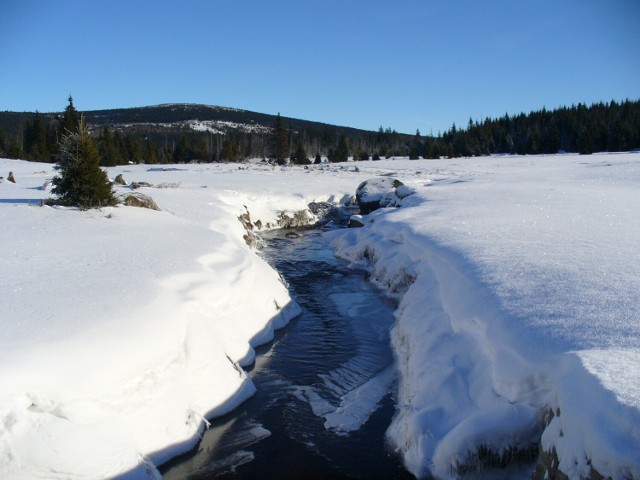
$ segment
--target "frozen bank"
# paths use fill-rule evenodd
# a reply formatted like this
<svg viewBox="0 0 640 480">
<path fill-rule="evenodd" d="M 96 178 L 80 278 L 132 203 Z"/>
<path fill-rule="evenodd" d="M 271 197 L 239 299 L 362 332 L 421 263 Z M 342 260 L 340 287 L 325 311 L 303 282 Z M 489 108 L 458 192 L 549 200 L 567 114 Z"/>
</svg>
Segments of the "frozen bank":
<svg viewBox="0 0 640 480">
<path fill-rule="evenodd" d="M 417 477 L 431 473 L 443 478 L 481 466 L 536 455 L 540 441 L 549 467 L 558 468 L 571 478 L 606 476 L 621 478 L 640 478 L 640 249 L 636 243 L 640 233 L 640 156 L 636 154 L 616 155 L 484 158 L 429 163 L 430 179 L 412 183 L 417 193 L 404 199 L 402 208 L 377 210 L 365 218 L 365 226 L 342 235 L 334 241 L 339 255 L 371 269 L 374 280 L 402 299 L 392 337 L 402 376 L 398 413 L 387 434 Z M 408 170 L 397 178 L 412 179 Z"/>
</svg>

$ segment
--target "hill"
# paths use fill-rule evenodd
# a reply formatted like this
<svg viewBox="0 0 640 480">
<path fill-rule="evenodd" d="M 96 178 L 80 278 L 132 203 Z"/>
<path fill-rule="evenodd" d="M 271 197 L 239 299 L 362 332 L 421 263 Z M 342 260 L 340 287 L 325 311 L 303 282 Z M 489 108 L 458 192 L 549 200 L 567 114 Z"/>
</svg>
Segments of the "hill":
<svg viewBox="0 0 640 480">
<path fill-rule="evenodd" d="M 122 157 L 127 161 L 136 161 L 136 150 L 145 151 L 145 141 L 151 141 L 156 152 L 156 157 L 162 157 L 169 161 L 190 161 L 240 160 L 253 157 L 271 157 L 273 148 L 271 136 L 278 116 L 227 107 L 195 104 L 164 104 L 155 106 L 116 109 L 84 111 L 88 125 L 94 136 L 103 139 L 107 128 L 111 134 L 120 136 L 122 145 L 115 147 L 122 150 Z M 352 155 L 380 150 L 382 155 L 392 150 L 399 155 L 406 153 L 404 147 L 411 137 L 387 129 L 385 136 L 386 145 L 382 147 L 379 132 L 370 131 L 281 116 L 282 123 L 287 132 L 289 150 L 293 152 L 299 143 L 310 156 L 330 156 L 340 137 L 344 136 L 349 144 Z M 0 112 L 0 129 L 4 130 L 5 156 L 30 159 L 30 145 L 25 144 L 25 135 L 39 116 L 45 130 L 49 132 L 60 130 L 61 113 Z M 235 151 L 233 158 L 225 157 L 224 146 L 225 140 L 231 142 Z M 55 135 L 44 134 L 53 141 L 49 146 L 49 151 L 54 150 Z M 40 161 L 46 158 L 32 158 Z M 13 142 L 13 148 L 8 147 Z"/>
<path fill-rule="evenodd" d="M 431 158 L 444 158 L 498 154 L 546 154 L 562 152 L 588 153 L 640 149 L 640 100 L 620 102 L 599 103 L 588 106 L 581 104 L 558 108 L 550 111 L 546 109 L 477 122 L 470 119 L 466 128 L 457 128 L 455 124 L 445 133 L 436 137 L 430 136 L 400 134 L 390 128 L 371 131 L 226 107 L 194 104 L 167 104 L 144 107 L 86 111 L 87 123 L 101 150 L 104 166 L 126 163 L 144 163 L 240 161 L 250 158 L 282 158 L 276 151 L 289 153 L 284 155 L 299 163 L 305 163 L 315 158 L 328 157 L 330 161 L 343 161 L 349 156 L 360 159 L 400 156 Z M 0 112 L 0 156 L 43 161 L 54 161 L 59 139 L 62 134 L 61 113 Z M 275 135 L 276 124 L 281 131 Z"/>
</svg>

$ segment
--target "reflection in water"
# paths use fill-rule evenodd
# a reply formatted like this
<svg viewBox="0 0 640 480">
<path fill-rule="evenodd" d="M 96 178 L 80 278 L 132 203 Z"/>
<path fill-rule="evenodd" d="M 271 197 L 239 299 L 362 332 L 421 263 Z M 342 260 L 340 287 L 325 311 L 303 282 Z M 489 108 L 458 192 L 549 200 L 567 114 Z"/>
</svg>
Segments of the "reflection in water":
<svg viewBox="0 0 640 480">
<path fill-rule="evenodd" d="M 372 288 L 364 272 L 350 269 L 334 257 L 332 250 L 317 231 L 303 231 L 297 239 L 278 233 L 268 236 L 264 257 L 287 280 L 292 295 L 303 309 L 303 314 L 278 333 L 272 343 L 258 349 L 256 363 L 250 373 L 257 388 L 257 394 L 228 415 L 213 421 L 196 452 L 171 462 L 163 468 L 166 479 L 246 478 L 412 478 L 401 466 L 397 457 L 388 450 L 383 436 L 394 412 L 392 392 L 395 382 L 395 370 L 389 342 L 389 330 L 393 323 L 393 305 Z"/>
</svg>

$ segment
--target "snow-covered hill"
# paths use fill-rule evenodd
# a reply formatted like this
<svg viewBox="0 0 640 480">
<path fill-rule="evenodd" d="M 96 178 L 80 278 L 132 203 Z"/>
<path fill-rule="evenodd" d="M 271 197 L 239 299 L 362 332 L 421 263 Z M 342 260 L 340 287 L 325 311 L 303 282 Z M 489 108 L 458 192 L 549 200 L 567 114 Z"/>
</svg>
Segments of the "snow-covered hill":
<svg viewBox="0 0 640 480">
<path fill-rule="evenodd" d="M 282 213 L 303 210 L 312 200 L 338 203 L 351 196 L 362 179 L 390 173 L 415 190 L 398 209 L 381 209 L 366 217 L 364 228 L 334 233 L 338 254 L 372 270 L 374 279 L 402 300 L 392 336 L 402 380 L 398 410 L 388 435 L 413 473 L 450 476 L 452 466 L 481 461 L 473 455 L 481 444 L 502 455 L 508 447 L 556 449 L 561 470 L 573 478 L 590 474 L 590 467 L 611 478 L 640 478 L 640 221 L 640 154 L 583 156 L 503 157 L 441 161 L 390 161 L 284 169 L 263 165 L 128 166 L 109 169 L 109 176 L 154 185 L 140 189 L 154 198 L 162 212 L 125 207 L 86 211 L 38 206 L 50 193 L 41 186 L 54 175 L 50 165 L 0 159 L 0 244 L 3 248 L 0 269 L 0 478 L 103 478 L 117 475 L 144 478 L 161 462 L 194 445 L 208 415 L 224 412 L 252 394 L 253 385 L 237 366 L 253 361 L 253 346 L 266 341 L 297 312 L 276 273 L 244 242 L 245 231 L 237 217 L 249 211 L 252 222 L 276 224 Z M 10 170 L 17 179 L 15 185 L 5 180 Z"/>
</svg>

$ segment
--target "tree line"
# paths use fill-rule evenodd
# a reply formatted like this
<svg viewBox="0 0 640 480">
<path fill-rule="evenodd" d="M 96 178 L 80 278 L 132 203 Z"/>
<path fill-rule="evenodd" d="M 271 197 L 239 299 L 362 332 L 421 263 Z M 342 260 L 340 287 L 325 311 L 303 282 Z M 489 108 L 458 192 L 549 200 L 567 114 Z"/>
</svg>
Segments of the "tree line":
<svg viewBox="0 0 640 480">
<path fill-rule="evenodd" d="M 414 139 L 413 154 L 420 150 L 425 158 L 476 156 L 495 154 L 550 154 L 565 152 L 587 154 L 598 152 L 630 151 L 640 148 L 640 101 L 627 100 L 622 102 L 597 103 L 589 106 L 580 103 L 569 107 L 563 107 L 550 111 L 545 109 L 515 116 L 506 115 L 496 119 L 486 119 L 481 123 L 470 120 L 465 129 L 458 129 L 454 124 L 447 132 L 434 138 Z"/>
<path fill-rule="evenodd" d="M 445 158 L 507 154 L 551 154 L 561 152 L 591 153 L 603 151 L 627 151 L 640 148 L 640 101 L 627 100 L 622 102 L 597 103 L 590 106 L 580 104 L 548 111 L 544 108 L 538 111 L 493 119 L 488 118 L 481 122 L 470 120 L 464 129 L 454 125 L 447 131 L 436 135 L 406 135 L 382 126 L 375 132 L 281 118 L 279 113 L 271 125 L 258 131 L 229 128 L 222 132 L 195 131 L 186 126 L 171 128 L 151 123 L 123 124 L 99 123 L 97 114 L 87 129 L 97 148 L 102 166 L 112 166 L 131 163 L 183 163 L 190 162 L 243 161 L 249 158 L 264 158 L 279 163 L 291 162 L 301 164 L 319 162 L 323 157 L 333 162 L 345 161 L 351 156 L 355 161 L 397 156 L 413 158 Z M 78 128 L 71 119 L 78 115 L 69 96 L 69 104 L 63 113 L 53 116 L 34 113 L 12 136 L 0 129 L 0 156 L 55 163 L 64 133 Z M 153 119 L 153 106 L 143 109 L 145 121 Z M 252 112 L 232 111 L 235 116 L 246 115 Z M 168 106 L 159 111 L 167 119 Z M 191 113 L 184 111 L 179 114 L 185 118 Z"/>
</svg>

